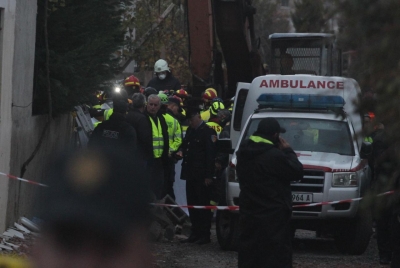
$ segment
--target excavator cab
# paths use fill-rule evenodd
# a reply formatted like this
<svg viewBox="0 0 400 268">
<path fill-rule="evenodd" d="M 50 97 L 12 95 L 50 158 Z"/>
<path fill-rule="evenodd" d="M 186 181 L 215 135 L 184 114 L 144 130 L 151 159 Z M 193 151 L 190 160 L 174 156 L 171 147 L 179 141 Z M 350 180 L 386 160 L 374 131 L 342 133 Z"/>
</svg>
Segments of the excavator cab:
<svg viewBox="0 0 400 268">
<path fill-rule="evenodd" d="M 337 47 L 335 35 L 324 33 L 277 33 L 269 35 L 271 43 L 272 54 L 270 74 L 307 74 L 323 76 L 342 76 L 341 55 L 341 50 Z"/>
</svg>

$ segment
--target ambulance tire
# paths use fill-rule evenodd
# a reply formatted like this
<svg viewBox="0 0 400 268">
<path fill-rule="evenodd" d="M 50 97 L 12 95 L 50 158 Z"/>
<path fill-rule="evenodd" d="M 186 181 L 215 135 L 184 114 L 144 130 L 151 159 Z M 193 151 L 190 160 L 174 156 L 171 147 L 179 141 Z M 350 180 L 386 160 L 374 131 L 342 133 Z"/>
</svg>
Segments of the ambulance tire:
<svg viewBox="0 0 400 268">
<path fill-rule="evenodd" d="M 239 213 L 234 213 L 229 211 L 223 210 L 218 210 L 216 216 L 216 232 L 219 245 L 222 250 L 233 251 L 238 251 L 239 229 Z"/>
<path fill-rule="evenodd" d="M 366 250 L 369 244 L 370 239 L 372 234 L 372 216 L 370 212 L 363 209 L 358 212 L 356 217 L 350 221 L 343 223 L 335 236 L 335 244 L 340 253 L 354 255 L 359 255 L 363 254 Z"/>
</svg>

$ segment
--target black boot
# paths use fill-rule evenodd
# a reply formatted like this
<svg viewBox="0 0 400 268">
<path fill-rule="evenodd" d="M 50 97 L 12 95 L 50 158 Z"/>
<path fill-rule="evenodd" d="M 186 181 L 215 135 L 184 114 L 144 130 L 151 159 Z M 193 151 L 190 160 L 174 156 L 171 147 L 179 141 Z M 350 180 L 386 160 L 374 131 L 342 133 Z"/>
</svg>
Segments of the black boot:
<svg viewBox="0 0 400 268">
<path fill-rule="evenodd" d="M 181 241 L 179 242 L 184 243 L 193 243 L 199 240 L 200 238 L 199 236 L 192 234 L 188 237 L 188 238 Z"/>
</svg>

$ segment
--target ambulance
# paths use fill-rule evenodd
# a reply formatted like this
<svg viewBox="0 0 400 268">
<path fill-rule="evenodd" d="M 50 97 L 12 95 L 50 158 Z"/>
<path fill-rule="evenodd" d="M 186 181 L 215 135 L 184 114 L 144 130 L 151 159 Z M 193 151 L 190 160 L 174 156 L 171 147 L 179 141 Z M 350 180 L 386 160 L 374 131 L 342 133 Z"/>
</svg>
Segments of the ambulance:
<svg viewBox="0 0 400 268">
<path fill-rule="evenodd" d="M 367 248 L 372 231 L 372 222 L 370 213 L 362 208 L 359 198 L 365 194 L 370 184 L 371 172 L 365 157 L 370 153 L 371 145 L 363 142 L 361 117 L 357 110 L 357 104 L 360 88 L 355 80 L 351 78 L 304 75 L 268 75 L 255 78 L 251 83 L 238 83 L 231 124 L 231 142 L 234 149 L 226 174 L 225 182 L 226 192 L 226 206 L 239 206 L 239 183 L 235 171 L 237 151 L 241 143 L 252 135 L 263 118 L 274 117 L 287 132 L 280 134 L 293 148 L 304 168 L 304 176 L 302 180 L 291 184 L 293 205 L 292 220 L 292 230 L 301 229 L 316 231 L 318 235 L 327 236 L 334 238 L 336 246 L 340 252 L 357 255 L 363 253 Z M 217 237 L 222 249 L 233 249 L 237 246 L 238 232 L 238 212 L 226 211 L 217 211 Z M 315 206 L 310 204 L 330 201 L 329 204 Z M 334 203 L 332 201 L 350 200 L 347 202 Z"/>
</svg>

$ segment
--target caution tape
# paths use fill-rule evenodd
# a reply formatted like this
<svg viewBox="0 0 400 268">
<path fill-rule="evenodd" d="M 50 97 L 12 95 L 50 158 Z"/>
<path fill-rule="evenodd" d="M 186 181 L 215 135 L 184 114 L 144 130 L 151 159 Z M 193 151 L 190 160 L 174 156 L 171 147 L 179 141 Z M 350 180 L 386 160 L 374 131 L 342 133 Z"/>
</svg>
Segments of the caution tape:
<svg viewBox="0 0 400 268">
<path fill-rule="evenodd" d="M 239 206 L 214 206 L 182 205 L 169 204 L 155 203 L 150 203 L 153 205 L 167 207 L 187 208 L 194 209 L 198 209 L 219 210 L 230 210 L 232 211 L 239 210 Z M 359 197 L 359 198 L 348 199 L 337 201 L 329 201 L 316 203 L 302 204 L 298 205 L 294 205 L 293 208 L 306 207 L 320 206 L 327 205 L 335 204 L 348 203 L 361 200 L 363 199 L 363 197 Z M 393 189 L 392 191 L 388 191 L 383 193 L 378 194 L 377 197 L 393 194 L 395 192 Z"/>
<path fill-rule="evenodd" d="M 8 177 L 8 178 L 24 182 L 31 184 L 40 186 L 44 187 L 48 187 L 48 185 L 47 185 L 33 181 L 21 178 L 8 174 L 0 172 L 0 176 L 1 175 Z"/>
</svg>

